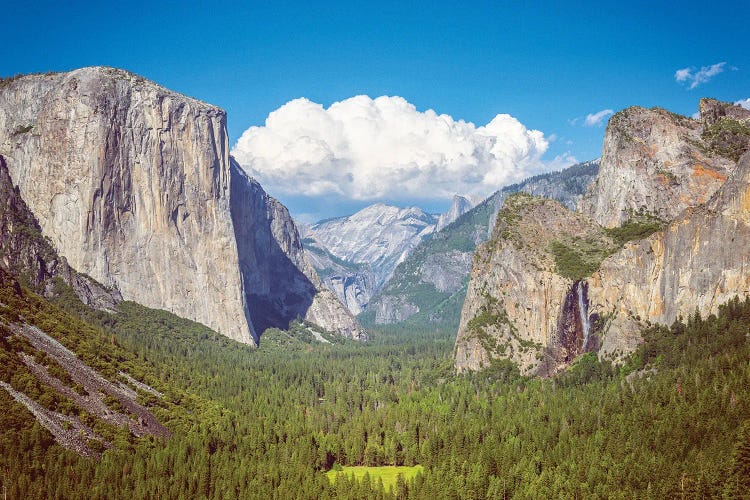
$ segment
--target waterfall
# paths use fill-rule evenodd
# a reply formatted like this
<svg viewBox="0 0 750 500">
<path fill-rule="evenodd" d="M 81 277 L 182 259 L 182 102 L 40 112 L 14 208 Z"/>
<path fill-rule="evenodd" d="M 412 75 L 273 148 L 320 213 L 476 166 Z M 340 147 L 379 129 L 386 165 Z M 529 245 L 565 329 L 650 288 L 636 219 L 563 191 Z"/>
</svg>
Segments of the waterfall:
<svg viewBox="0 0 750 500">
<path fill-rule="evenodd" d="M 588 313 L 588 305 L 584 297 L 583 283 L 580 280 L 577 284 L 578 304 L 580 318 L 584 336 L 581 348 L 581 352 L 585 351 L 588 340 L 590 328 Z"/>
</svg>

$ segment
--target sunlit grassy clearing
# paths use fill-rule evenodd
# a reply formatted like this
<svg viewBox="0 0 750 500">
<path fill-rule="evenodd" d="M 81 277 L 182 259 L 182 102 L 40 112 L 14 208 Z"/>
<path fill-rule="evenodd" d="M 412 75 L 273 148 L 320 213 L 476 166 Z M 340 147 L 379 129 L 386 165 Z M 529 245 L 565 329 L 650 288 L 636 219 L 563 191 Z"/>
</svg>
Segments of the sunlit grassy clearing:
<svg viewBox="0 0 750 500">
<path fill-rule="evenodd" d="M 401 474 L 406 481 L 410 481 L 419 473 L 423 472 L 423 466 L 418 465 L 414 466 L 379 466 L 375 467 L 361 466 L 344 466 L 341 471 L 331 470 L 326 473 L 329 480 L 334 484 L 338 473 L 342 473 L 350 477 L 352 476 L 360 481 L 363 477 L 368 472 L 372 483 L 376 483 L 379 477 L 381 478 L 385 489 L 389 492 L 396 484 L 398 475 Z"/>
</svg>

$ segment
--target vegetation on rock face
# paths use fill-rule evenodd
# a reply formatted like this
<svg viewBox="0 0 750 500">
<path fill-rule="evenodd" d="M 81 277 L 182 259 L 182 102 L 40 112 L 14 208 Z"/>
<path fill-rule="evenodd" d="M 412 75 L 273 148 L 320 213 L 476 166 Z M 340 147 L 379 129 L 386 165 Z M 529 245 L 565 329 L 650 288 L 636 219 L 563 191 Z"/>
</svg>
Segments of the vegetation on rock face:
<svg viewBox="0 0 750 500">
<path fill-rule="evenodd" d="M 557 273 L 565 277 L 575 281 L 588 277 L 598 269 L 603 259 L 611 253 L 609 248 L 599 246 L 594 242 L 583 240 L 578 240 L 567 245 L 559 241 L 553 241 L 550 245 L 549 249 L 554 256 Z"/>
<path fill-rule="evenodd" d="M 485 351 L 489 354 L 490 362 L 494 364 L 501 363 L 514 348 L 524 353 L 529 349 L 541 350 L 542 346 L 538 344 L 520 337 L 515 326 L 508 316 L 501 299 L 497 299 L 484 290 L 482 294 L 482 305 L 475 316 L 469 320 L 466 326 L 471 336 L 478 339 Z"/>
<path fill-rule="evenodd" d="M 707 149 L 736 162 L 740 157 L 747 150 L 750 145 L 750 126 L 744 123 L 728 118 L 722 118 L 712 124 L 705 127 L 702 134 L 702 138 L 706 144 Z"/>
<path fill-rule="evenodd" d="M 576 165 L 559 172 L 553 172 L 532 177 L 520 183 L 507 186 L 494 194 L 439 232 L 421 242 L 407 259 L 396 268 L 392 277 L 377 297 L 371 300 L 370 307 L 359 316 L 360 321 L 367 326 L 375 325 L 375 314 L 372 307 L 379 302 L 390 297 L 400 298 L 418 307 L 419 311 L 397 328 L 418 328 L 427 323 L 442 330 L 455 332 L 458 328 L 461 308 L 467 291 L 465 286 L 452 293 L 442 292 L 425 281 L 423 264 L 431 258 L 455 252 L 473 252 L 478 244 L 487 240 L 493 226 L 491 220 L 499 206 L 515 193 L 529 191 L 551 198 L 558 198 L 568 207 L 574 206 L 576 200 L 585 190 L 589 182 L 598 172 L 598 162 L 594 161 Z M 465 276 L 468 281 L 468 271 Z"/>
<path fill-rule="evenodd" d="M 627 221 L 618 227 L 605 229 L 606 233 L 621 247 L 626 243 L 630 241 L 644 239 L 652 234 L 665 228 L 666 222 L 657 217 L 647 213 L 633 213 Z"/>
<path fill-rule="evenodd" d="M 619 227 L 602 229 L 602 236 L 607 236 L 611 241 L 606 238 L 581 238 L 574 235 L 561 235 L 561 239 L 551 242 L 549 249 L 554 256 L 556 269 L 559 274 L 574 281 L 588 277 L 598 270 L 603 260 L 623 247 L 627 242 L 646 238 L 652 234 L 663 229 L 667 225 L 664 221 L 652 215 L 645 213 L 633 213 L 628 220 Z"/>
</svg>

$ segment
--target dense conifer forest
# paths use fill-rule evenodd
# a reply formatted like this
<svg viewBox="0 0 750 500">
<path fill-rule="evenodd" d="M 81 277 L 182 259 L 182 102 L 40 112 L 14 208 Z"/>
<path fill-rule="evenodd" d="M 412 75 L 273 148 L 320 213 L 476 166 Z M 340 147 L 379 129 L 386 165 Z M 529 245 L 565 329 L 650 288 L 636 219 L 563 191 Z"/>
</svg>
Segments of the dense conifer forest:
<svg viewBox="0 0 750 500">
<path fill-rule="evenodd" d="M 38 326 L 71 349 L 108 378 L 124 371 L 162 393 L 161 397 L 139 390 L 138 397 L 173 434 L 167 439 L 152 437 L 135 438 L 125 430 L 93 422 L 113 443 L 99 458 L 84 458 L 56 444 L 51 434 L 4 391 L 0 391 L 0 478 L 9 498 L 668 498 L 743 497 L 750 493 L 750 300 L 730 302 L 709 319 L 694 315 L 669 327 L 652 327 L 645 332 L 646 343 L 620 368 L 599 362 L 593 354 L 582 355 L 568 371 L 549 380 L 523 378 L 511 364 L 497 363 L 483 373 L 455 376 L 452 360 L 453 338 L 449 332 L 422 331 L 378 332 L 367 346 L 346 341 L 330 344 L 315 342 L 300 324 L 287 331 L 269 330 L 256 350 L 229 340 L 198 324 L 131 303 L 123 303 L 117 314 L 90 311 L 58 282 L 61 294 L 53 303 L 38 297 L 4 273 L 0 282 L 0 314 L 6 326 L 22 320 Z M 0 342 L 0 379 L 58 411 L 76 411 L 41 383 L 33 381 L 15 355 L 30 348 L 3 327 Z M 351 481 L 342 476 L 332 485 L 324 473 L 337 465 L 422 465 L 425 473 L 387 493 L 378 480 Z"/>
</svg>

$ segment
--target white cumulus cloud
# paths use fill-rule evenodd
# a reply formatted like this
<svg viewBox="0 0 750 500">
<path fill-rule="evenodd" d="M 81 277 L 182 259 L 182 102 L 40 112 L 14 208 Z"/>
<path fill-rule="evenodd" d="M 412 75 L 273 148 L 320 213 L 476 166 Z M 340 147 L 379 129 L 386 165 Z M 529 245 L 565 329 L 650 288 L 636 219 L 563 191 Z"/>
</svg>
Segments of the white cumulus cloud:
<svg viewBox="0 0 750 500">
<path fill-rule="evenodd" d="M 703 66 L 698 70 L 694 67 L 690 67 L 676 70 L 674 77 L 676 81 L 688 83 L 688 88 L 693 89 L 700 85 L 709 81 L 715 76 L 724 71 L 727 62 L 720 62 L 709 66 Z"/>
<path fill-rule="evenodd" d="M 744 108 L 745 109 L 750 110 L 750 98 L 748 98 L 746 99 L 737 101 L 734 103 Z"/>
<path fill-rule="evenodd" d="M 598 112 L 591 114 L 591 113 L 587 115 L 584 122 L 585 126 L 592 127 L 601 124 L 605 118 L 613 113 L 613 109 L 605 109 Z"/>
<path fill-rule="evenodd" d="M 550 144 L 541 131 L 528 129 L 514 117 L 500 113 L 483 127 L 428 110 L 422 113 L 403 98 L 357 96 L 332 104 L 328 109 L 305 98 L 292 100 L 268 115 L 264 126 L 254 126 L 246 129 L 231 152 L 244 169 L 272 192 L 312 196 L 337 195 L 358 200 L 413 198 L 450 198 L 455 193 L 487 195 L 502 186 L 550 169 L 541 159 Z"/>
</svg>

